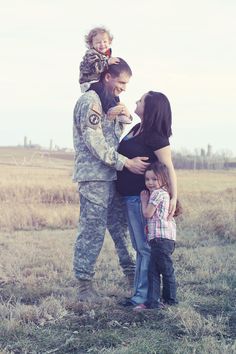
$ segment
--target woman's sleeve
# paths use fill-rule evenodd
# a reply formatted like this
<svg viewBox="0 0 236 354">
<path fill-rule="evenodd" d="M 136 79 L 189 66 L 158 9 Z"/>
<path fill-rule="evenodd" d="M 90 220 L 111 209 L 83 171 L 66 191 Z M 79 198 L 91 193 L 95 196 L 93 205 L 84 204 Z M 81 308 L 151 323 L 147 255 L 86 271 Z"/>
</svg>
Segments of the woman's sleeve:
<svg viewBox="0 0 236 354">
<path fill-rule="evenodd" d="M 149 136 L 147 140 L 146 138 L 146 144 L 154 151 L 158 150 L 170 145 L 169 140 L 169 139 L 160 135 L 154 134 L 153 134 Z"/>
</svg>

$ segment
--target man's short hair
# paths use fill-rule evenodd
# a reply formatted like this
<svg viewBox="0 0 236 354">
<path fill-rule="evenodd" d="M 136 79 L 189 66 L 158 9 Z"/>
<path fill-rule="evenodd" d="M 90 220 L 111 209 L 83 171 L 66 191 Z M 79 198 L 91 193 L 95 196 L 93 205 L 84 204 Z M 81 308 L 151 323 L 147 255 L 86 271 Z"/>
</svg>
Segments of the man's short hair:
<svg viewBox="0 0 236 354">
<path fill-rule="evenodd" d="M 120 58 L 117 59 L 119 59 L 119 63 L 117 64 L 112 64 L 108 66 L 108 69 L 103 72 L 101 76 L 101 80 L 103 80 L 103 79 L 108 72 L 112 77 L 118 77 L 121 73 L 125 72 L 126 73 L 130 76 L 132 76 L 132 72 L 130 67 L 124 59 Z"/>
</svg>

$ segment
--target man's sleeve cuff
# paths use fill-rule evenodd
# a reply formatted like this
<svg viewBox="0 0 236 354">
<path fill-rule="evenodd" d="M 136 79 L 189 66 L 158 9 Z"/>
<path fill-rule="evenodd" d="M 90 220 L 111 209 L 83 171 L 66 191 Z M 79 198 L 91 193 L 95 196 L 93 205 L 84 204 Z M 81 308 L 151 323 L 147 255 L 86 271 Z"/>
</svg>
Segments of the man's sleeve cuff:
<svg viewBox="0 0 236 354">
<path fill-rule="evenodd" d="M 124 156 L 119 154 L 118 161 L 117 159 L 116 165 L 115 167 L 117 171 L 119 171 L 123 170 L 125 163 L 126 162 L 128 158 Z"/>
</svg>

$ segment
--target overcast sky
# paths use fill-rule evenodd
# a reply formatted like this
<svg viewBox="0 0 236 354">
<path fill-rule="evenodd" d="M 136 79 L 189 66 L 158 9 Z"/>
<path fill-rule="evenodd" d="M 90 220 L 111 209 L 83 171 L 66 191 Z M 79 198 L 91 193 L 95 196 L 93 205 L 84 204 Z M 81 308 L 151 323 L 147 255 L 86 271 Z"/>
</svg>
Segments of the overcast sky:
<svg viewBox="0 0 236 354">
<path fill-rule="evenodd" d="M 131 66 L 133 74 L 126 92 L 120 97 L 132 112 L 135 107 L 135 102 L 141 95 L 149 90 L 160 91 L 166 94 L 171 103 L 173 115 L 173 135 L 171 142 L 173 150 L 185 148 L 191 151 L 212 145 L 214 151 L 230 150 L 236 155 L 236 70 L 235 66 L 236 60 L 236 0 L 121 0 L 117 1 L 105 0 L 92 0 L 88 1 L 72 0 L 0 0 L 0 25 L 1 59 L 0 69 L 1 83 L 1 103 L 0 107 L 1 133 L 0 146 L 22 144 L 24 136 L 43 146 L 49 146 L 50 138 L 56 144 L 62 147 L 72 147 L 72 114 L 75 103 L 80 94 L 80 89 L 78 84 L 79 64 L 85 51 L 84 36 L 93 26 L 102 25 L 108 27 L 114 36 L 112 48 L 114 56 L 123 57 Z"/>
</svg>

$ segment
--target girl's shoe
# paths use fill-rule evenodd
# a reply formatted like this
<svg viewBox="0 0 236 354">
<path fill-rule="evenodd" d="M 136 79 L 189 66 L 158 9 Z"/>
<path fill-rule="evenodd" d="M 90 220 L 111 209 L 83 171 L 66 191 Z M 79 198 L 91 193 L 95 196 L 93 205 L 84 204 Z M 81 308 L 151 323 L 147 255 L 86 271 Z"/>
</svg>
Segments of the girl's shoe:
<svg viewBox="0 0 236 354">
<path fill-rule="evenodd" d="M 148 309 L 146 305 L 144 304 L 140 304 L 136 306 L 132 309 L 135 311 L 139 311 L 137 312 L 141 311 L 146 310 Z"/>
</svg>

